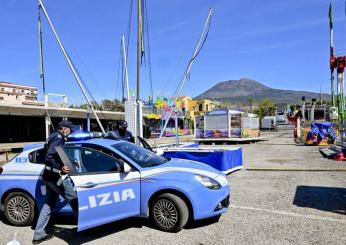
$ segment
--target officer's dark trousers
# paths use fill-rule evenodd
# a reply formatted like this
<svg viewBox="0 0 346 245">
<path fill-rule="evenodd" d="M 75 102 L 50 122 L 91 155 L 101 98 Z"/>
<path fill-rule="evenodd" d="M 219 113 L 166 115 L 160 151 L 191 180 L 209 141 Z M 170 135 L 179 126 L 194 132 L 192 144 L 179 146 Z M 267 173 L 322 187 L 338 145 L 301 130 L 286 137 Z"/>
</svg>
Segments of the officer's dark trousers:
<svg viewBox="0 0 346 245">
<path fill-rule="evenodd" d="M 59 195 L 63 196 L 68 203 L 69 203 L 73 210 L 76 217 L 78 213 L 78 206 L 77 195 L 73 188 L 72 182 L 68 177 L 62 182 L 62 186 L 57 186 L 57 182 L 46 181 L 46 190 L 45 201 L 40 213 L 35 230 L 33 240 L 40 240 L 48 234 L 44 231 L 49 221 L 52 211 L 55 207 L 58 201 Z"/>
</svg>

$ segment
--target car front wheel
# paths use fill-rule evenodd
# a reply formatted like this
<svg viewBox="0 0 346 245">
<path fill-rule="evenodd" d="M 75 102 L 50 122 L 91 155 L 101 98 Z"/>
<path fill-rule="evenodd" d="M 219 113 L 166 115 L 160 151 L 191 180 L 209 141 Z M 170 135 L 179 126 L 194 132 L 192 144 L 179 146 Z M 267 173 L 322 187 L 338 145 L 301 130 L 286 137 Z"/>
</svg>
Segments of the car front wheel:
<svg viewBox="0 0 346 245">
<path fill-rule="evenodd" d="M 6 219 L 11 225 L 20 226 L 24 226 L 29 225 L 33 222 L 35 215 L 35 205 L 33 199 L 28 195 L 22 192 L 13 192 L 8 195 L 5 200 L 4 205 L 4 215 Z"/>
<path fill-rule="evenodd" d="M 154 201 L 151 206 L 151 217 L 155 224 L 161 229 L 168 232 L 177 232 L 181 230 L 186 224 L 188 220 L 189 215 L 189 211 L 187 206 L 183 199 L 173 194 L 166 193 L 157 197 Z"/>
</svg>

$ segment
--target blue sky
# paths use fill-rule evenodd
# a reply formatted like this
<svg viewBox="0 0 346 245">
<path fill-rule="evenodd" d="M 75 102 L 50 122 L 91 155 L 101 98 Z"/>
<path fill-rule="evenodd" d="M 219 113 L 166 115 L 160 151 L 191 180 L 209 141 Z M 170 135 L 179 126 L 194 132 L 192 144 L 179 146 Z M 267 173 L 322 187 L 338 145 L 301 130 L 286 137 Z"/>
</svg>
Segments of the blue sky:
<svg viewBox="0 0 346 245">
<path fill-rule="evenodd" d="M 330 93 L 329 72 L 329 41 L 328 0 L 258 0 L 147 0 L 154 95 L 172 95 L 181 78 L 197 42 L 210 6 L 214 8 L 214 14 L 207 42 L 192 68 L 191 76 L 183 90 L 183 94 L 196 96 L 219 82 L 247 77 L 274 88 L 314 91 L 318 92 L 321 84 L 323 92 Z M 119 97 L 121 93 L 117 81 L 120 50 L 120 35 L 127 32 L 130 0 L 96 0 L 45 0 L 44 2 L 58 33 L 87 85 L 92 92 L 96 100 Z M 42 87 L 39 76 L 39 58 L 37 28 L 37 0 L 0 0 L 0 80 L 35 86 L 42 92 Z M 44 17 L 42 18 L 46 80 L 48 92 L 67 94 L 70 103 L 79 104 L 85 102 Z M 338 54 L 346 54 L 345 1 L 333 0 L 335 48 Z M 129 75 L 131 87 L 135 88 L 136 75 L 135 64 L 135 26 L 133 25 L 129 50 Z M 141 97 L 146 99 L 149 94 L 149 84 L 148 67 L 143 67 Z M 132 23 L 136 22 L 135 15 Z"/>
</svg>

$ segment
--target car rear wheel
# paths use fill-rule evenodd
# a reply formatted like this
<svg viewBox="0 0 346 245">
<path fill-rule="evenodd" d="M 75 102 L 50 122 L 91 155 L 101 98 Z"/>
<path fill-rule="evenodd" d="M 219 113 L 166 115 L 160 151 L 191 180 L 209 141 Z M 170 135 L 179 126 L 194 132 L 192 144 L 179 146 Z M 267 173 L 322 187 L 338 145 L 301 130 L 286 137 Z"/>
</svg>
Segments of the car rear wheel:
<svg viewBox="0 0 346 245">
<path fill-rule="evenodd" d="M 33 199 L 28 195 L 22 192 L 13 192 L 8 195 L 5 200 L 4 205 L 4 215 L 7 221 L 11 224 L 17 226 L 24 226 L 29 225 L 33 222 L 35 215 L 35 205 Z"/>
<path fill-rule="evenodd" d="M 169 232 L 177 232 L 181 230 L 186 224 L 188 220 L 189 215 L 189 211 L 187 206 L 183 199 L 173 194 L 166 193 L 157 197 L 154 201 L 151 206 L 151 217 L 155 224 L 162 230 Z"/>
</svg>

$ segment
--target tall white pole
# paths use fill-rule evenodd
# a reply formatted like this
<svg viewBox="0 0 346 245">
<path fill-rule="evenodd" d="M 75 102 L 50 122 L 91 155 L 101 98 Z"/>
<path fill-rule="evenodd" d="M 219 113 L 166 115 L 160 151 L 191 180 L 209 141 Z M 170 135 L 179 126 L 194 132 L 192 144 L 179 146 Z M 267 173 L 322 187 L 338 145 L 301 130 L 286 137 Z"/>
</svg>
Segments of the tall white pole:
<svg viewBox="0 0 346 245">
<path fill-rule="evenodd" d="M 71 61 L 56 31 L 54 27 L 46 10 L 42 0 L 38 0 L 39 3 L 47 19 L 49 24 L 58 43 L 64 55 L 73 74 L 81 90 L 91 109 L 102 132 L 105 133 L 105 131 L 88 97 L 85 91 L 80 78 L 79 77 L 76 71 L 74 66 Z"/>
<path fill-rule="evenodd" d="M 330 37 L 330 71 L 331 79 L 330 77 L 331 83 L 331 95 L 332 107 L 335 107 L 334 88 L 334 69 L 336 58 L 335 60 L 334 53 L 334 43 L 333 24 L 333 19 L 332 4 L 332 0 L 330 3 L 329 11 Z"/>
<path fill-rule="evenodd" d="M 128 102 L 130 100 L 129 85 L 128 74 L 127 63 L 125 41 L 124 34 L 122 34 L 122 41 L 123 53 L 124 61 L 125 71 L 125 75 L 127 91 L 127 98 Z"/>
<path fill-rule="evenodd" d="M 142 53 L 143 43 L 142 22 L 142 0 L 138 0 L 137 9 L 138 9 L 137 18 L 137 72 L 136 85 L 137 83 L 136 90 L 136 104 L 137 108 L 136 113 L 136 141 L 138 136 L 142 136 L 140 133 L 141 129 L 140 128 L 142 118 L 141 115 L 141 109 L 140 104 L 141 106 L 140 97 L 140 74 L 141 76 L 140 69 L 140 61 Z"/>
</svg>

